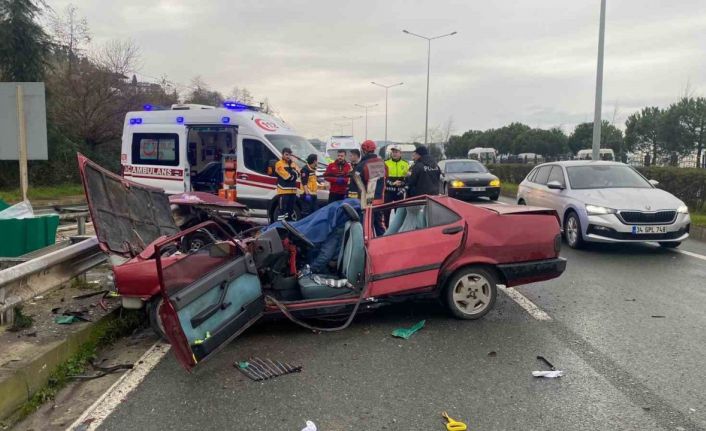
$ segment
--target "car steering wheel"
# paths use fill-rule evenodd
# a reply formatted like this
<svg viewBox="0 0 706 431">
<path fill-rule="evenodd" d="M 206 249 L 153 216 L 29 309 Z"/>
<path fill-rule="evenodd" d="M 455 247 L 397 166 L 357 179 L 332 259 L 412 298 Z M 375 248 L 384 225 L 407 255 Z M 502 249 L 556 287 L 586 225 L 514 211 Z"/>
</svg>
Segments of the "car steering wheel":
<svg viewBox="0 0 706 431">
<path fill-rule="evenodd" d="M 284 228 L 288 231 L 288 233 L 292 235 L 294 241 L 308 248 L 313 248 L 316 246 L 298 230 L 288 222 L 282 219 L 281 223 Z"/>
</svg>

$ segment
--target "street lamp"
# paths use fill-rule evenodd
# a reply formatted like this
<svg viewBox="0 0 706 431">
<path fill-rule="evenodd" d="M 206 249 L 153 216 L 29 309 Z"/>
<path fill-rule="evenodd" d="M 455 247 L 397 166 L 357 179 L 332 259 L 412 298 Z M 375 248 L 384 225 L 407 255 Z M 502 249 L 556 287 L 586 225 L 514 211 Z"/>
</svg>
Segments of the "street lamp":
<svg viewBox="0 0 706 431">
<path fill-rule="evenodd" d="M 387 145 L 388 135 L 388 89 L 394 87 L 403 85 L 403 81 L 398 83 L 390 85 L 386 85 L 374 82 L 371 82 L 371 84 L 381 87 L 385 89 L 385 145 Z"/>
<path fill-rule="evenodd" d="M 365 140 L 367 140 L 368 136 L 368 109 L 379 105 L 377 104 L 369 104 L 365 105 L 361 104 L 355 104 L 355 106 L 359 107 L 364 108 L 365 112 Z"/>
<path fill-rule="evenodd" d="M 351 122 L 351 136 L 355 137 L 354 136 L 354 121 L 363 117 L 361 116 L 350 117 L 344 116 L 343 119 L 350 120 Z"/>
<path fill-rule="evenodd" d="M 592 142 L 592 160 L 600 160 L 600 143 L 601 139 L 602 113 L 602 95 L 604 44 L 606 0 L 601 0 L 601 4 L 599 30 L 599 39 L 597 65 L 596 88 L 595 98 L 593 131 Z"/>
<path fill-rule="evenodd" d="M 427 77 L 426 100 L 425 130 L 425 136 L 424 143 L 426 146 L 428 139 L 428 123 L 429 101 L 429 87 L 430 65 L 430 56 L 431 42 L 432 40 L 454 35 L 458 33 L 455 31 L 450 33 L 432 37 L 429 37 L 413 33 L 407 30 L 402 30 L 404 33 L 424 39 L 428 41 L 428 58 Z"/>
</svg>

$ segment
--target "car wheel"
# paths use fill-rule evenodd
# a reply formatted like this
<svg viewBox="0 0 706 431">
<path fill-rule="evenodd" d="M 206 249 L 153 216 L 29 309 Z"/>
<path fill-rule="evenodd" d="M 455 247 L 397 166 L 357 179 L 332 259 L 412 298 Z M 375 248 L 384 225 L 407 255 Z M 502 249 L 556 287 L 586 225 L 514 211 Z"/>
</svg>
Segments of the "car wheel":
<svg viewBox="0 0 706 431">
<path fill-rule="evenodd" d="M 498 194 L 494 194 L 488 197 L 491 199 L 489 200 L 496 201 L 499 199 L 499 192 Z"/>
<path fill-rule="evenodd" d="M 567 243 L 571 248 L 578 249 L 582 248 L 584 245 L 584 241 L 582 235 L 582 230 L 580 222 L 577 214 L 572 211 L 567 215 L 564 228 L 565 236 Z"/>
<path fill-rule="evenodd" d="M 456 318 L 468 320 L 478 319 L 486 315 L 494 306 L 497 295 L 497 276 L 491 271 L 482 267 L 468 267 L 458 272 L 455 276 L 451 278 L 446 287 L 445 296 L 446 304 L 450 311 Z"/>
<path fill-rule="evenodd" d="M 659 245 L 664 248 L 676 248 L 680 246 L 682 242 L 678 241 L 673 241 L 671 242 L 660 242 Z"/>
<path fill-rule="evenodd" d="M 163 303 L 163 298 L 160 296 L 156 296 L 147 304 L 148 318 L 150 326 L 154 333 L 163 341 L 169 342 L 168 341 L 165 335 L 164 328 L 161 318 L 159 314 L 159 309 Z"/>
<path fill-rule="evenodd" d="M 182 252 L 186 253 L 193 252 L 197 251 L 202 248 L 213 242 L 211 237 L 207 233 L 197 231 L 193 233 L 186 236 L 182 248 Z"/>
<path fill-rule="evenodd" d="M 527 205 L 524 199 L 519 199 L 518 204 L 519 205 Z"/>
</svg>

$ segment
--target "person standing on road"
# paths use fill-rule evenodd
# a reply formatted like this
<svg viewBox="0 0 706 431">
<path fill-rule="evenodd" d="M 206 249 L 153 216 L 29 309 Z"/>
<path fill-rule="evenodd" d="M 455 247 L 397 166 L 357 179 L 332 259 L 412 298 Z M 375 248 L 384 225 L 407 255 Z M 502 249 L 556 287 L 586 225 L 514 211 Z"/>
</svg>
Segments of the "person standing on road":
<svg viewBox="0 0 706 431">
<path fill-rule="evenodd" d="M 275 174 L 277 178 L 277 193 L 279 200 L 279 206 L 280 214 L 277 220 L 291 220 L 294 214 L 294 208 L 297 196 L 297 181 L 299 177 L 299 171 L 297 166 L 292 159 L 292 150 L 288 147 L 282 148 L 282 157 L 275 165 Z"/>
<path fill-rule="evenodd" d="M 360 150 L 356 149 L 353 149 L 349 151 L 349 160 L 352 169 L 356 169 L 355 168 L 360 161 L 361 155 Z"/>
<path fill-rule="evenodd" d="M 347 195 L 350 180 L 349 175 L 351 171 L 351 165 L 345 160 L 346 156 L 346 150 L 339 150 L 337 154 L 336 160 L 329 164 L 326 169 L 324 175 L 325 180 L 330 183 L 330 187 L 328 203 L 334 202 L 339 200 L 343 200 Z"/>
<path fill-rule="evenodd" d="M 317 199 L 318 181 L 316 171 L 318 162 L 318 158 L 316 154 L 310 154 L 306 160 L 307 164 L 301 169 L 301 179 L 302 193 L 301 197 L 302 217 L 305 217 L 317 210 Z"/>
<path fill-rule="evenodd" d="M 362 157 L 356 166 L 353 175 L 359 175 L 362 182 L 363 186 L 367 191 L 369 182 L 373 178 L 377 178 L 377 180 L 372 201 L 373 205 L 379 205 L 384 202 L 383 198 L 386 176 L 386 168 L 385 164 L 379 156 L 375 153 L 376 145 L 374 141 L 370 140 L 366 140 L 361 145 Z M 382 211 L 377 211 L 373 213 L 373 224 L 377 235 L 382 235 L 385 230 Z M 360 199 L 361 195 L 355 182 L 351 182 L 351 190 L 355 189 L 358 195 L 356 198 Z M 349 192 L 349 197 L 352 197 Z"/>
<path fill-rule="evenodd" d="M 391 157 L 385 161 L 387 172 L 387 176 L 385 184 L 385 190 L 384 199 L 385 203 L 392 202 L 403 199 L 404 197 L 406 179 L 409 169 L 409 163 L 401 158 L 402 154 L 400 148 L 395 145 L 390 147 L 391 153 Z"/>
<path fill-rule="evenodd" d="M 413 154 L 414 164 L 409 171 L 407 183 L 409 190 L 408 197 L 423 195 L 438 195 L 439 191 L 440 169 L 434 159 L 429 154 L 426 146 L 421 145 L 415 149 Z"/>
</svg>

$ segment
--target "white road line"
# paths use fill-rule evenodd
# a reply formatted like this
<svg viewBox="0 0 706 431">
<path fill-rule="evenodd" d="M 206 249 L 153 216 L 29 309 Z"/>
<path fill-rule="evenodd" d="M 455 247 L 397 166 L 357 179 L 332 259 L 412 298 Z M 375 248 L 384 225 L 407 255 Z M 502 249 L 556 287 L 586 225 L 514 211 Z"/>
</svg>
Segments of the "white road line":
<svg viewBox="0 0 706 431">
<path fill-rule="evenodd" d="M 135 363 L 135 367 L 124 374 L 102 395 L 72 424 L 65 431 L 78 431 L 76 430 L 89 431 L 96 430 L 103 422 L 127 396 L 131 392 L 138 386 L 147 375 L 160 361 L 170 349 L 169 345 L 161 342 L 157 342 Z"/>
<path fill-rule="evenodd" d="M 498 285 L 497 287 L 506 294 L 531 315 L 535 319 L 541 321 L 549 321 L 553 319 L 550 316 L 518 291 L 513 288 L 508 288 L 503 285 Z"/>
<path fill-rule="evenodd" d="M 671 249 L 671 251 L 689 256 L 706 261 L 706 256 L 692 252 L 684 250 L 678 249 Z"/>
</svg>

